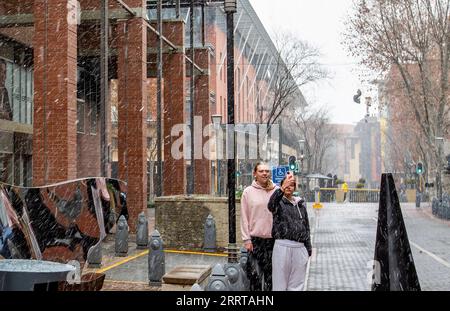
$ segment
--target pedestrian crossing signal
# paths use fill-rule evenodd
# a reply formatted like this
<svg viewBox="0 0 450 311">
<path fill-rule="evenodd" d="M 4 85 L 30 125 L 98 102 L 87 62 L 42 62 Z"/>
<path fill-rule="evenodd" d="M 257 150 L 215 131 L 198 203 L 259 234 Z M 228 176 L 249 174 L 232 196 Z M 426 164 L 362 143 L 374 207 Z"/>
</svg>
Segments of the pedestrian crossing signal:
<svg viewBox="0 0 450 311">
<path fill-rule="evenodd" d="M 422 162 L 418 162 L 416 166 L 416 173 L 419 175 L 423 174 L 424 171 L 423 164 Z"/>
<path fill-rule="evenodd" d="M 288 162 L 289 170 L 295 172 L 297 166 L 296 161 L 296 157 L 294 156 L 289 156 L 289 160 Z"/>
</svg>

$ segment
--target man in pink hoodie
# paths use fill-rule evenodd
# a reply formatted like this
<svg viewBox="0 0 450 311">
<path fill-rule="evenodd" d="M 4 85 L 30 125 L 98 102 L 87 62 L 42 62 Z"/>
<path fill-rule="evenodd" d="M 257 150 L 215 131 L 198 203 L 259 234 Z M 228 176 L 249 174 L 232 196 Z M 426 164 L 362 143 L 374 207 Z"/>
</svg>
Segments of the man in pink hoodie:
<svg viewBox="0 0 450 311">
<path fill-rule="evenodd" d="M 268 203 L 271 196 L 277 187 L 271 182 L 269 166 L 263 163 L 257 163 L 253 171 L 254 180 L 251 186 L 247 187 L 244 191 L 241 200 L 241 228 L 244 245 L 249 253 L 249 263 L 247 266 L 247 274 L 250 281 L 250 290 L 255 291 L 259 291 L 264 290 L 268 291 L 272 290 L 272 253 L 274 241 L 271 235 L 273 219 L 272 213 L 268 209 Z M 258 274 L 257 270 L 261 271 Z"/>
</svg>

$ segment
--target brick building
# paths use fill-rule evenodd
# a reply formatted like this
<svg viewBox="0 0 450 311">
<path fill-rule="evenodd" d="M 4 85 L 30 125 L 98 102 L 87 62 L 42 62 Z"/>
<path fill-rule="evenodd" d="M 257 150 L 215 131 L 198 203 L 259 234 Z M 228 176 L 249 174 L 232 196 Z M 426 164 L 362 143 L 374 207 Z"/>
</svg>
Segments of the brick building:
<svg viewBox="0 0 450 311">
<path fill-rule="evenodd" d="M 214 4 L 196 7 L 194 13 L 194 44 L 195 58 L 190 60 L 190 21 L 187 1 L 181 1 L 181 10 L 178 18 L 173 7 L 164 6 L 162 11 L 164 44 L 162 51 L 162 146 L 163 172 L 155 170 L 156 148 L 157 41 L 155 1 L 133 0 L 109 1 L 107 76 L 108 86 L 102 100 L 101 71 L 102 62 L 101 0 L 5 0 L 0 3 L 0 129 L 0 179 L 5 182 L 25 186 L 50 184 L 64 180 L 101 175 L 112 175 L 127 182 L 131 224 L 133 228 L 138 213 L 147 206 L 148 192 L 154 192 L 148 185 L 149 176 L 163 175 L 162 183 L 163 195 L 186 194 L 186 160 L 172 158 L 170 151 L 176 137 L 169 135 L 174 124 L 189 124 L 190 79 L 189 72 L 191 61 L 196 65 L 194 88 L 194 115 L 200 117 L 202 128 L 211 122 L 211 115 L 220 114 L 225 124 L 227 103 L 226 86 L 226 23 L 222 5 Z M 236 123 L 258 122 L 258 111 L 267 103 L 273 78 L 276 49 L 248 0 L 240 0 L 235 18 L 235 109 Z M 210 194 L 217 191 L 217 161 L 202 158 L 195 161 L 194 194 Z M 209 137 L 202 137 L 204 143 Z"/>
</svg>

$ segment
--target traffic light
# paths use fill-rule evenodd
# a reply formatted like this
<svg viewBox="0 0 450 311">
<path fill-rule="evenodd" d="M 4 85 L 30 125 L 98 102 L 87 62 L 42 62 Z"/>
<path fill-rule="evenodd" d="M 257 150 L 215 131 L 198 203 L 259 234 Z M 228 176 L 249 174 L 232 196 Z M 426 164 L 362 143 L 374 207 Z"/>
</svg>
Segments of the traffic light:
<svg viewBox="0 0 450 311">
<path fill-rule="evenodd" d="M 297 168 L 296 161 L 296 157 L 294 156 L 289 156 L 288 164 L 289 168 L 290 171 L 294 171 L 295 173 L 296 166 Z"/>
<path fill-rule="evenodd" d="M 418 162 L 416 165 L 416 173 L 419 175 L 423 174 L 424 170 L 423 164 L 422 162 Z"/>
</svg>

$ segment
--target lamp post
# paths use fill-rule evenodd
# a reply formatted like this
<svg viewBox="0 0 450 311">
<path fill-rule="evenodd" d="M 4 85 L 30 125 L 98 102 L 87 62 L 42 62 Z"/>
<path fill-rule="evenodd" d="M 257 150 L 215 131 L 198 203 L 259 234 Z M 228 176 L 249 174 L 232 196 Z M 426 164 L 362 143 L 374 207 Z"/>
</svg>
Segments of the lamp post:
<svg viewBox="0 0 450 311">
<path fill-rule="evenodd" d="M 237 10 L 237 0 L 224 0 L 224 9 L 226 14 L 227 42 L 227 122 L 232 131 L 232 143 L 231 154 L 228 155 L 227 166 L 228 199 L 229 233 L 228 258 L 228 263 L 238 263 L 237 256 L 238 251 L 236 244 L 236 222 L 235 199 L 235 189 L 236 167 L 235 163 L 236 147 L 234 137 L 234 126 L 235 122 L 234 117 L 234 38 L 234 15 Z M 230 137 L 228 137 L 227 142 L 230 143 Z"/>
<path fill-rule="evenodd" d="M 300 170 L 299 175 L 300 173 L 301 182 L 300 184 L 303 188 L 303 168 L 304 150 L 304 146 L 305 140 L 303 139 L 299 139 L 298 141 L 300 149 Z"/>
<path fill-rule="evenodd" d="M 442 180 L 441 176 L 442 168 L 442 146 L 444 142 L 444 138 L 442 137 L 435 137 L 435 139 L 438 144 L 438 161 L 436 178 L 437 190 L 437 197 L 440 203 L 442 204 Z"/>
<path fill-rule="evenodd" d="M 215 156 L 216 154 L 216 184 L 215 182 L 216 188 L 216 195 L 220 196 L 220 179 L 219 150 L 219 139 L 218 135 L 221 128 L 222 115 L 218 114 L 213 114 L 215 115 L 211 115 L 211 119 L 214 126 L 216 139 Z"/>
</svg>

